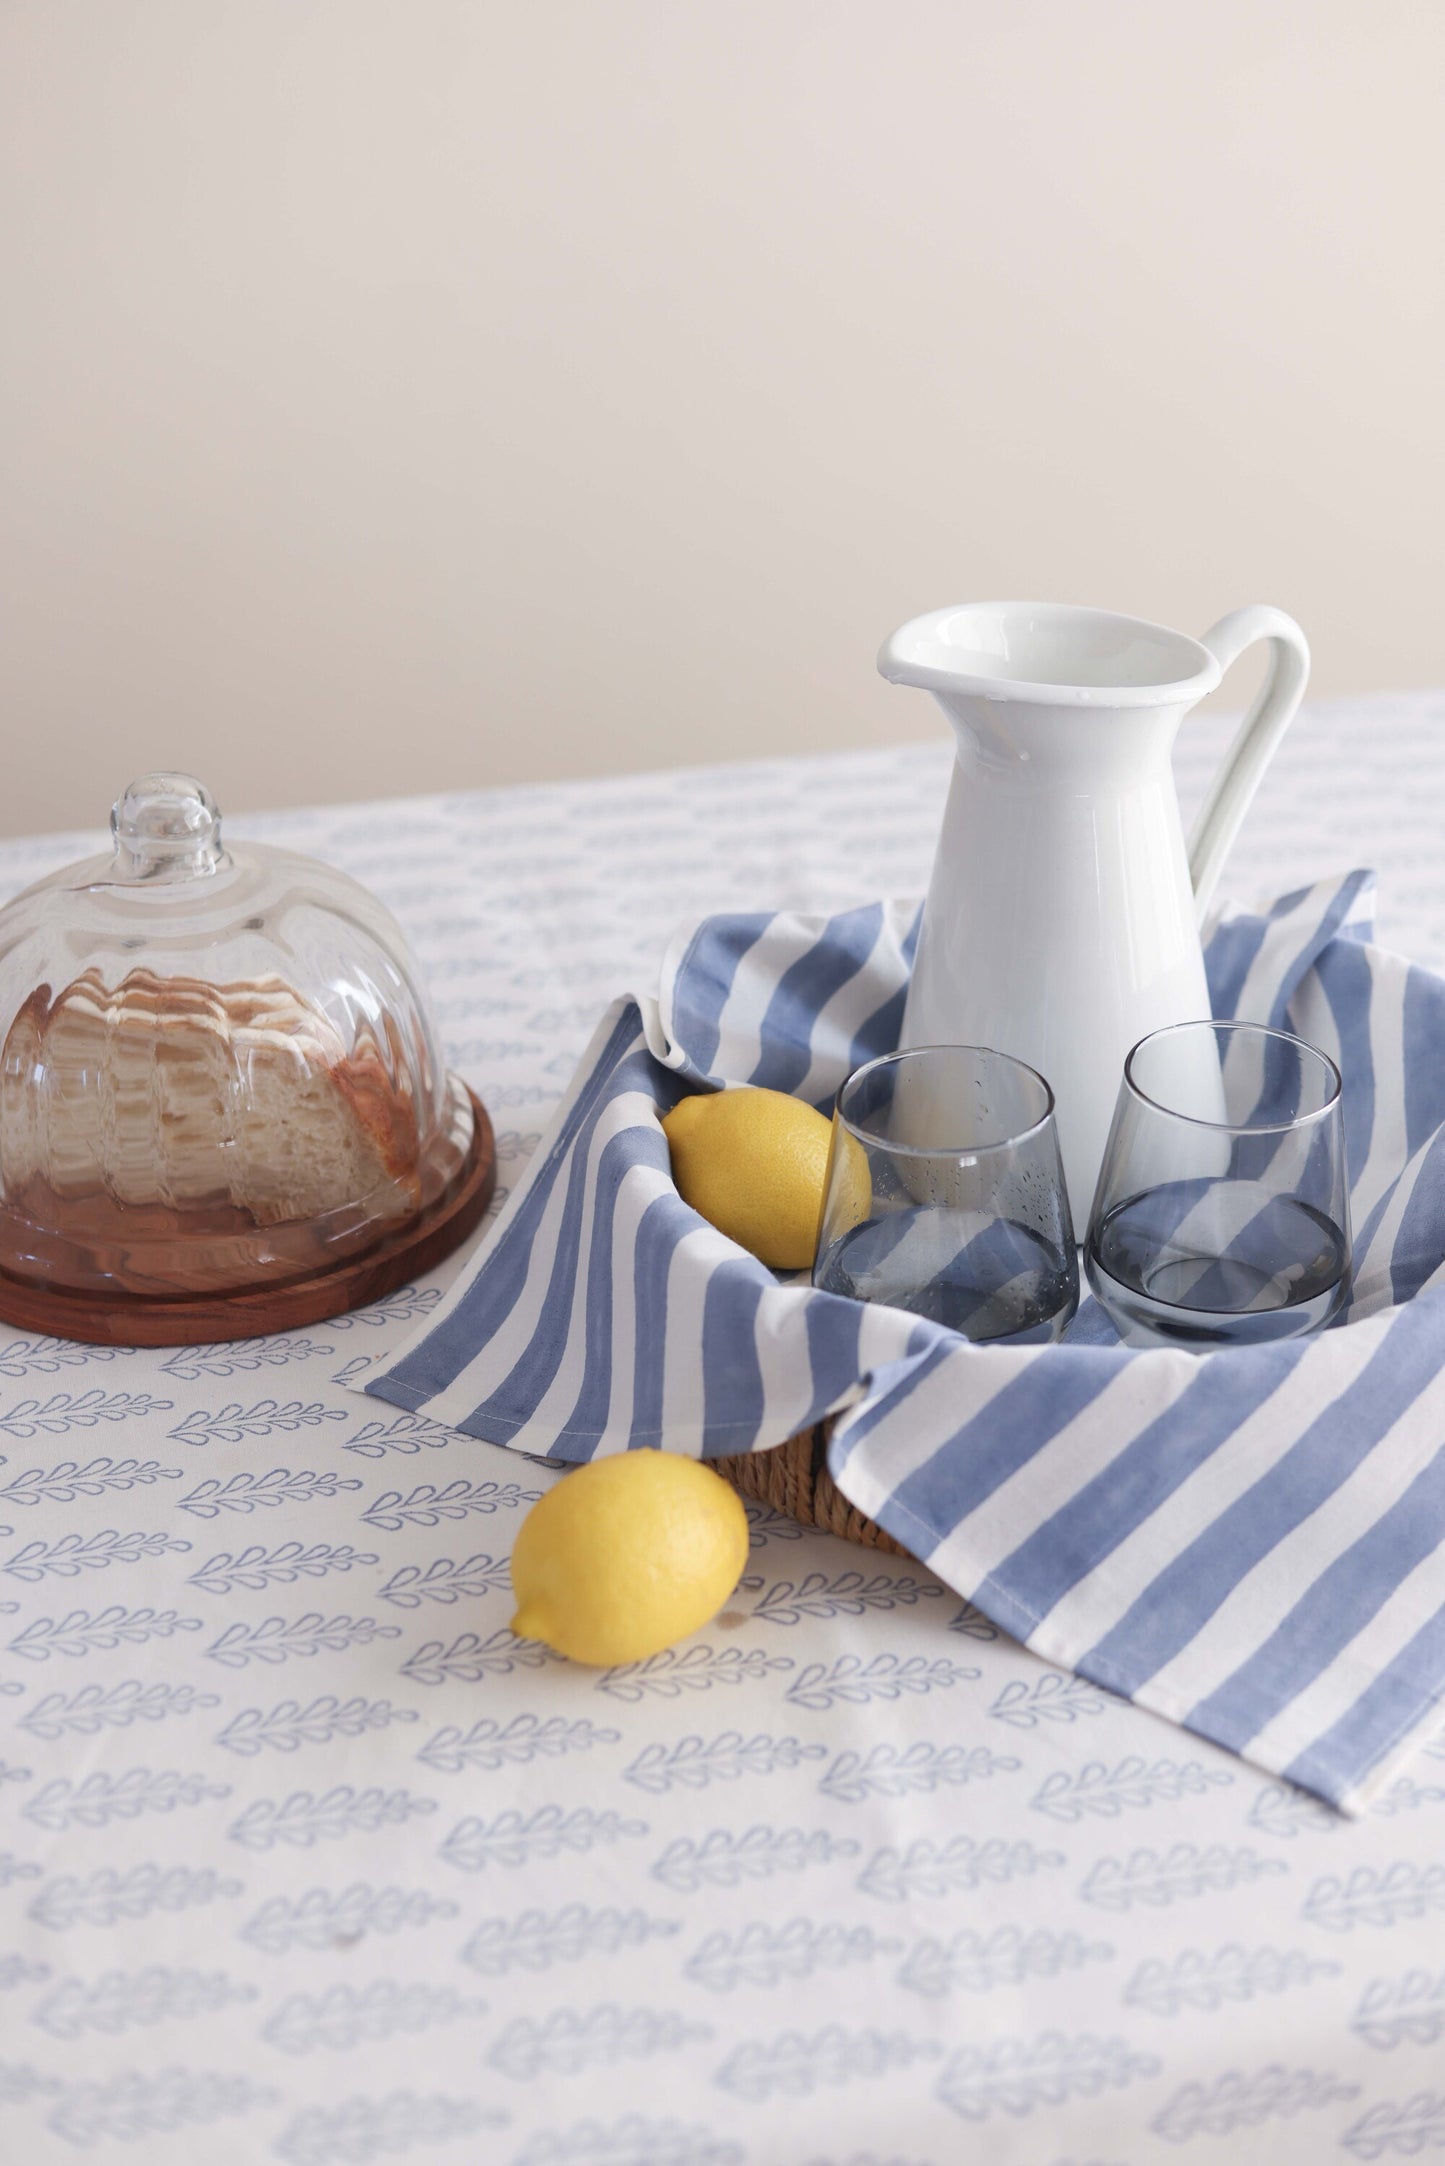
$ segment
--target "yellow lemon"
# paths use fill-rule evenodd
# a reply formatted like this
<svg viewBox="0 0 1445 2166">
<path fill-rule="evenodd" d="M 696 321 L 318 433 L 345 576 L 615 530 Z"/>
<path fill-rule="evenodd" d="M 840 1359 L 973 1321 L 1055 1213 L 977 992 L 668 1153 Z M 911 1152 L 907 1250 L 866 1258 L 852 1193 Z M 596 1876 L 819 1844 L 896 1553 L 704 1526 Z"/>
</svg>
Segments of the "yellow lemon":
<svg viewBox="0 0 1445 2166">
<path fill-rule="evenodd" d="M 831 1123 L 810 1106 L 779 1091 L 750 1087 L 684 1097 L 663 1120 L 676 1185 L 684 1200 L 719 1230 L 773 1268 L 795 1270 L 812 1266 L 830 1147 Z"/>
<path fill-rule="evenodd" d="M 700 1461 L 661 1451 L 640 1450 L 590 1462 L 565 1476 L 531 1508 L 516 1538 L 511 1574 L 518 1605 L 510 1627 L 519 1637 L 541 1641 L 579 1662 L 604 1667 L 642 1660 L 697 1630 L 714 1615 L 737 1584 L 749 1552 L 748 1521 L 737 1493 Z"/>
<path fill-rule="evenodd" d="M 855 1135 L 840 1120 L 833 1123 L 832 1153 L 828 1171 L 828 1209 L 826 1228 L 819 1227 L 829 1243 L 839 1240 L 844 1234 L 870 1217 L 872 1210 L 872 1171 L 866 1151 Z"/>
</svg>

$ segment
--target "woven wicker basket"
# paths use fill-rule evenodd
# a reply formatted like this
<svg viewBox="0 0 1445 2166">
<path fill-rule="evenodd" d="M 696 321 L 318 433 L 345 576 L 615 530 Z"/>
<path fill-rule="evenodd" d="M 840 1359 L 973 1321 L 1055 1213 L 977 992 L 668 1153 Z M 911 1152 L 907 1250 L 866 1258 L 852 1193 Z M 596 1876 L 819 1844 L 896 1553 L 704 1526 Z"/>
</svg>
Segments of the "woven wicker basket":
<svg viewBox="0 0 1445 2166">
<path fill-rule="evenodd" d="M 712 1466 L 744 1496 L 758 1500 L 800 1521 L 857 1543 L 903 1556 L 909 1554 L 882 1529 L 850 1503 L 834 1483 L 827 1469 L 826 1449 L 831 1423 L 825 1422 L 805 1430 L 774 1449 L 713 1460 Z"/>
</svg>

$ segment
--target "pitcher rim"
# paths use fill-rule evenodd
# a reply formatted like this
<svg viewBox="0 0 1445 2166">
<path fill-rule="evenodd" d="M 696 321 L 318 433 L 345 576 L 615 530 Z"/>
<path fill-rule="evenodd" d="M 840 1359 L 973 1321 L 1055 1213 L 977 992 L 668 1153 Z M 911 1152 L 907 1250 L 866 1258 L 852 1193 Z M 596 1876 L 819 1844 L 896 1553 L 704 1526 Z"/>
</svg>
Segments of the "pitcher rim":
<svg viewBox="0 0 1445 2166">
<path fill-rule="evenodd" d="M 916 615 L 895 630 L 879 647 L 877 669 L 887 681 L 940 693 L 967 694 L 989 699 L 1044 705 L 1091 707 L 1157 707 L 1196 701 L 1217 687 L 1224 674 L 1219 660 L 1200 640 L 1154 620 L 1084 603 L 1013 599 L 953 603 Z M 1146 684 L 1084 685 L 1000 677 L 997 673 L 936 668 L 909 658 L 903 643 L 921 638 L 945 620 L 973 610 L 1056 612 L 1103 620 L 1160 637 L 1194 652 L 1199 665 L 1191 675 Z"/>
</svg>

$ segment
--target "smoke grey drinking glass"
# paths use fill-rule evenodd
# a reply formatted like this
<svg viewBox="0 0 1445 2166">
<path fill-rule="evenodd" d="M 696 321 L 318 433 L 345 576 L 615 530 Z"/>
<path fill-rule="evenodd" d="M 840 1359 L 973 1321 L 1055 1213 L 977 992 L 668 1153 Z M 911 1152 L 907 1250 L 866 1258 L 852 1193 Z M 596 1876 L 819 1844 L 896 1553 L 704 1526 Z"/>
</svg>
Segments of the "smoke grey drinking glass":
<svg viewBox="0 0 1445 2166">
<path fill-rule="evenodd" d="M 1026 1064 L 987 1048 L 937 1045 L 885 1056 L 853 1072 L 838 1093 L 813 1277 L 815 1287 L 865 1301 L 885 1303 L 948 1326 L 977 1342 L 1044 1343 L 1059 1338 L 1078 1305 L 1077 1259 L 1049 1084 Z"/>
<path fill-rule="evenodd" d="M 1337 1313 L 1349 1290 L 1351 1234 L 1339 1071 L 1324 1053 L 1286 1032 L 1251 1023 L 1202 1021 L 1175 1026 L 1142 1039 L 1128 1057 L 1091 1212 L 1084 1259 L 1089 1283 L 1128 1345 L 1167 1345 L 1200 1351 L 1293 1338 L 1322 1327 Z"/>
</svg>

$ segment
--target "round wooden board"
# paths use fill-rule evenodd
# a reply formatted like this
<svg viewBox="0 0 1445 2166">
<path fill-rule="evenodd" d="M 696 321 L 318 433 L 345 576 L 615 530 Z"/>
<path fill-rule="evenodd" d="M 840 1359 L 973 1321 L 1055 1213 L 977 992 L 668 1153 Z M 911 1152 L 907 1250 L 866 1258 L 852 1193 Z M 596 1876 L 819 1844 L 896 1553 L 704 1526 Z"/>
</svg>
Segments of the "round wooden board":
<svg viewBox="0 0 1445 2166">
<path fill-rule="evenodd" d="M 69 1293 L 40 1287 L 0 1271 L 0 1321 L 49 1336 L 115 1346 L 148 1347 L 217 1342 L 272 1334 L 307 1325 L 371 1303 L 435 1267 L 475 1229 L 492 1197 L 496 1176 L 494 1134 L 482 1101 L 467 1087 L 473 1114 L 473 1136 L 464 1164 L 449 1189 L 416 1220 L 367 1253 L 302 1279 L 234 1293 L 171 1297 Z"/>
</svg>

